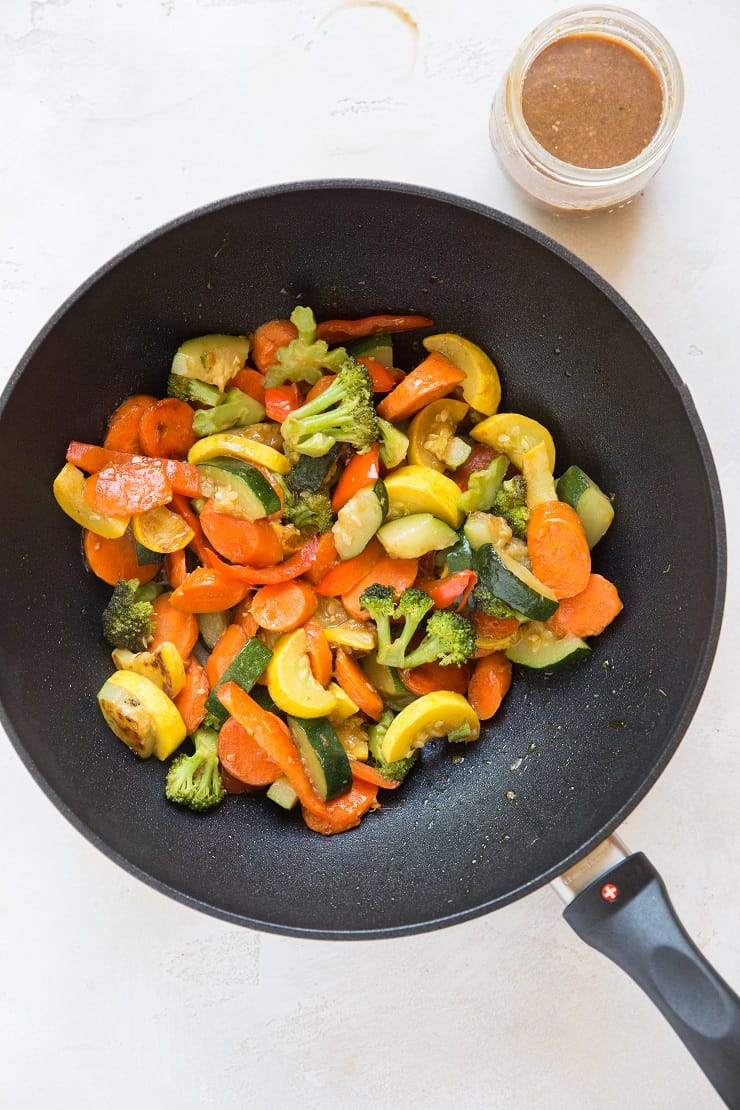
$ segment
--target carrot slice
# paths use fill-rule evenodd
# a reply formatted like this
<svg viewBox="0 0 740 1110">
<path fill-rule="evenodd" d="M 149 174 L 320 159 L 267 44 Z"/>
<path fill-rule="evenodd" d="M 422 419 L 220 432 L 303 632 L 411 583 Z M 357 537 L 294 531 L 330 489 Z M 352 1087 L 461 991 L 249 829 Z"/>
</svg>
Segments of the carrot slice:
<svg viewBox="0 0 740 1110">
<path fill-rule="evenodd" d="M 493 717 L 498 709 L 511 684 L 512 672 L 512 664 L 502 652 L 496 652 L 476 661 L 468 689 L 468 701 L 480 720 L 487 720 Z"/>
<path fill-rule="evenodd" d="M 139 422 L 139 438 L 144 452 L 150 455 L 168 458 L 185 458 L 198 438 L 192 427 L 194 411 L 187 403 L 176 398 L 166 398 L 159 401 L 144 412 Z"/>
<path fill-rule="evenodd" d="M 195 657 L 191 656 L 185 666 L 185 684 L 177 696 L 173 699 L 175 705 L 183 720 L 188 734 L 192 734 L 200 725 L 203 721 L 206 713 L 206 701 L 211 691 L 205 670 Z"/>
<path fill-rule="evenodd" d="M 152 580 L 159 571 L 161 563 L 140 565 L 137 559 L 135 543 L 129 531 L 125 532 L 121 537 L 113 539 L 101 537 L 86 530 L 83 542 L 86 561 L 91 571 L 99 578 L 111 585 L 115 586 L 119 579 L 129 579 L 136 578 L 143 584 Z"/>
<path fill-rule="evenodd" d="M 251 610 L 253 617 L 261 627 L 273 632 L 288 632 L 300 627 L 315 613 L 319 601 L 310 585 L 301 578 L 286 582 L 266 585 L 257 590 L 252 601 Z"/>
<path fill-rule="evenodd" d="M 258 370 L 264 374 L 276 361 L 276 353 L 279 348 L 288 344 L 298 335 L 297 329 L 291 321 L 286 319 L 274 319 L 259 326 L 255 331 L 252 337 L 251 350 L 251 358 Z"/>
<path fill-rule="evenodd" d="M 384 789 L 395 789 L 400 785 L 400 781 L 385 778 L 376 767 L 361 761 L 350 756 L 350 762 L 353 778 Z"/>
<path fill-rule="evenodd" d="M 231 562 L 258 567 L 267 567 L 279 562 L 282 557 L 282 548 L 278 535 L 266 520 L 251 521 L 240 519 L 215 510 L 213 502 L 209 501 L 202 510 L 199 517 L 200 524 L 206 537 L 217 552 Z"/>
<path fill-rule="evenodd" d="M 375 565 L 385 558 L 385 553 L 383 547 L 377 539 L 373 538 L 361 553 L 356 557 L 340 562 L 322 578 L 315 590 L 320 596 L 333 597 L 339 596 L 349 591 L 370 572 Z"/>
<path fill-rule="evenodd" d="M 470 667 L 465 665 L 456 665 L 442 666 L 436 663 L 428 663 L 415 668 L 403 669 L 399 672 L 401 680 L 410 691 L 420 697 L 426 694 L 441 691 L 454 692 L 465 695 L 471 675 Z"/>
<path fill-rule="evenodd" d="M 166 554 L 164 558 L 164 567 L 166 576 L 170 586 L 175 589 L 183 583 L 187 574 L 187 565 L 185 551 L 181 550 Z"/>
<path fill-rule="evenodd" d="M 219 698 L 231 716 L 246 729 L 261 748 L 279 767 L 282 773 L 288 778 L 296 793 L 303 808 L 316 816 L 328 821 L 331 815 L 326 804 L 320 799 L 308 777 L 295 744 L 286 725 L 279 717 L 262 709 L 254 699 L 233 682 L 226 682 L 219 688 Z"/>
<path fill-rule="evenodd" d="M 172 498 L 172 487 L 160 466 L 145 459 L 128 463 L 111 465 L 92 475 L 85 482 L 83 496 L 86 504 L 103 515 L 124 515 L 146 512 L 150 509 L 167 504 Z"/>
<path fill-rule="evenodd" d="M 588 584 L 591 568 L 590 549 L 580 520 L 574 509 L 566 503 L 552 500 L 539 503 L 531 510 L 527 531 L 527 545 L 533 573 L 541 582 L 552 590 L 558 599 L 569 598 L 581 593 Z"/>
<path fill-rule="evenodd" d="M 306 635 L 307 651 L 313 675 L 319 684 L 326 687 L 331 680 L 333 668 L 333 662 L 330 644 L 321 625 L 312 617 L 304 624 L 304 631 Z"/>
<path fill-rule="evenodd" d="M 165 642 L 172 642 L 185 662 L 189 659 L 199 637 L 199 629 L 196 617 L 191 613 L 184 612 L 171 605 L 172 593 L 162 593 L 152 603 L 156 618 L 154 637 L 149 648 L 152 651 Z"/>
<path fill-rule="evenodd" d="M 393 422 L 407 419 L 433 401 L 446 396 L 465 379 L 465 374 L 449 360 L 438 352 L 432 352 L 390 392 L 377 407 L 378 415 L 384 419 Z"/>
<path fill-rule="evenodd" d="M 294 411 L 301 406 L 301 394 L 296 384 L 293 383 L 269 388 L 265 390 L 265 407 L 267 416 L 280 424 Z"/>
<path fill-rule="evenodd" d="M 326 835 L 331 835 L 341 833 L 359 825 L 362 818 L 370 809 L 378 808 L 377 797 L 378 786 L 364 781 L 356 775 L 351 789 L 348 793 L 326 803 L 327 816 L 320 816 L 304 807 L 303 814 L 307 826 L 316 832 Z"/>
<path fill-rule="evenodd" d="M 306 573 L 306 578 L 315 586 L 322 582 L 329 572 L 339 561 L 339 557 L 332 532 L 330 531 L 319 536 L 315 561 Z"/>
<path fill-rule="evenodd" d="M 187 497 L 197 497 L 200 492 L 200 482 L 197 468 L 189 463 L 168 459 L 157 459 L 141 454 L 134 454 L 109 449 L 72 440 L 67 450 L 66 457 L 67 461 L 89 473 L 97 472 L 111 465 L 127 463 L 146 463 L 160 468 L 175 492 L 182 494 Z"/>
<path fill-rule="evenodd" d="M 136 454 L 142 451 L 139 439 L 139 424 L 142 416 L 157 400 L 155 396 L 135 394 L 124 401 L 114 412 L 109 420 L 104 446 L 111 449 Z"/>
<path fill-rule="evenodd" d="M 353 455 L 344 469 L 333 494 L 331 503 L 332 511 L 336 514 L 356 493 L 377 481 L 380 475 L 379 464 L 379 444 L 375 443 L 366 453 Z"/>
<path fill-rule="evenodd" d="M 205 664 L 205 669 L 211 690 L 215 687 L 230 664 L 245 645 L 249 637 L 241 624 L 233 623 L 228 625 L 214 646 Z"/>
<path fill-rule="evenodd" d="M 241 782 L 251 786 L 259 787 L 269 785 L 282 775 L 281 769 L 264 751 L 250 733 L 231 716 L 224 724 L 219 732 L 218 745 L 219 760 L 228 773 Z"/>
<path fill-rule="evenodd" d="M 314 560 L 318 546 L 317 537 L 312 537 L 297 551 L 292 556 L 276 566 L 261 568 L 231 565 L 223 562 L 209 547 L 204 553 L 204 561 L 207 566 L 218 570 L 222 577 L 250 585 L 264 585 L 287 581 L 298 577 L 310 568 Z"/>
<path fill-rule="evenodd" d="M 374 720 L 379 720 L 383 710 L 383 701 L 375 686 L 371 683 L 355 660 L 341 648 L 336 651 L 335 664 L 335 676 L 340 686 L 355 704 L 361 710 Z"/>
<path fill-rule="evenodd" d="M 421 315 L 397 315 L 385 314 L 350 320 L 333 319 L 320 322 L 317 328 L 317 338 L 322 339 L 331 344 L 336 344 L 368 336 L 383 335 L 429 327 L 435 322 L 431 319 Z"/>
<path fill-rule="evenodd" d="M 218 571 L 205 567 L 198 567 L 187 575 L 186 579 L 172 594 L 170 600 L 173 607 L 189 613 L 217 612 L 231 608 L 243 599 L 247 591 L 247 586 L 237 580 L 226 578 Z"/>
<path fill-rule="evenodd" d="M 501 618 L 487 615 L 479 610 L 473 610 L 470 614 L 470 618 L 475 628 L 478 637 L 493 640 L 503 639 L 512 635 L 516 632 L 520 622 L 515 618 Z"/>
<path fill-rule="evenodd" d="M 359 599 L 361 595 L 367 587 L 375 583 L 392 586 L 397 596 L 412 585 L 416 578 L 418 569 L 418 559 L 401 559 L 382 558 L 366 576 L 349 591 L 341 595 L 342 604 L 349 614 L 356 619 L 368 621 L 370 615 L 360 606 Z"/>
<path fill-rule="evenodd" d="M 250 367 L 245 367 L 237 373 L 230 383 L 230 385 L 239 389 L 263 405 L 265 401 L 265 391 L 263 375 L 258 371 Z"/>
<path fill-rule="evenodd" d="M 545 624 L 558 636 L 569 634 L 579 637 L 586 637 L 598 635 L 610 624 L 624 607 L 616 587 L 609 580 L 598 574 L 591 574 L 584 590 L 575 596 L 561 600 L 558 608 Z"/>
<path fill-rule="evenodd" d="M 259 627 L 256 622 L 250 611 L 252 593 L 250 590 L 243 600 L 234 610 L 232 616 L 233 623 L 239 624 L 244 630 L 249 640 L 257 634 Z"/>
</svg>

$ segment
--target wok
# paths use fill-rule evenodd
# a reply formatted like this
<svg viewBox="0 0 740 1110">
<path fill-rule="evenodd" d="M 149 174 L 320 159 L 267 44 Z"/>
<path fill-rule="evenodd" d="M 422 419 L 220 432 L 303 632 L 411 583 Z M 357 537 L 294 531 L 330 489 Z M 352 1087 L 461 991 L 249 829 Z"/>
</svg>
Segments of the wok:
<svg viewBox="0 0 740 1110">
<path fill-rule="evenodd" d="M 563 873 L 569 921 L 586 939 L 621 963 L 660 1006 L 730 1105 L 740 1105 L 740 1006 L 736 996 L 705 963 L 677 924 L 659 880 L 642 855 L 628 857 L 610 836 L 662 772 L 690 722 L 707 679 L 719 632 L 725 584 L 725 536 L 719 486 L 706 439 L 686 387 L 647 327 L 608 285 L 565 249 L 508 216 L 430 190 L 367 182 L 321 182 L 262 190 L 212 205 L 156 231 L 107 264 L 67 301 L 32 344 L 3 395 L 0 417 L 0 480 L 5 524 L 0 589 L 0 696 L 3 724 L 31 774 L 73 825 L 121 866 L 170 896 L 233 922 L 282 933 L 325 938 L 396 936 L 452 924 L 504 905 Z M 298 297 L 323 317 L 414 310 L 434 317 L 438 329 L 459 331 L 492 353 L 502 376 L 505 409 L 529 413 L 551 428 L 558 451 L 557 472 L 576 462 L 616 498 L 616 524 L 595 551 L 595 568 L 618 584 L 625 612 L 594 644 L 593 657 L 575 670 L 546 676 L 519 673 L 501 711 L 456 763 L 443 740 L 425 749 L 418 770 L 400 792 L 386 795 L 381 813 L 341 837 L 321 839 L 261 797 L 234 798 L 204 819 L 165 802 L 162 767 L 153 760 L 141 764 L 106 730 L 93 697 L 111 667 L 98 619 L 110 590 L 83 570 L 78 528 L 56 508 L 50 489 L 70 438 L 100 442 L 110 410 L 131 392 L 160 392 L 174 350 L 184 338 L 207 332 L 247 331 L 263 320 L 288 313 Z"/>
</svg>

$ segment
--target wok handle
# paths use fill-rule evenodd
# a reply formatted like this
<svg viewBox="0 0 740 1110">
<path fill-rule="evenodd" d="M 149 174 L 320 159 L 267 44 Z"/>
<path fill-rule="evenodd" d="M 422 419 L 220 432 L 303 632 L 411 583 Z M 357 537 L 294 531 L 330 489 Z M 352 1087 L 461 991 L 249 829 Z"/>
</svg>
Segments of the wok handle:
<svg viewBox="0 0 740 1110">
<path fill-rule="evenodd" d="M 730 1109 L 740 1110 L 740 998 L 714 970 L 688 936 L 674 910 L 661 877 L 643 853 L 635 853 L 599 877 L 574 898 L 563 912 L 566 921 L 584 941 L 607 956 L 631 976 L 664 1015 Z"/>
</svg>

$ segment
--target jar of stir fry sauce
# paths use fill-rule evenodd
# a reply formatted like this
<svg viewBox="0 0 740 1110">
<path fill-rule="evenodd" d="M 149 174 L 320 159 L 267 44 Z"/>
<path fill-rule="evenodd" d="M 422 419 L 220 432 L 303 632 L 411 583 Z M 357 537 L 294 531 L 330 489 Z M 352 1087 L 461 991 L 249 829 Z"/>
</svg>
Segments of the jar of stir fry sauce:
<svg viewBox="0 0 740 1110">
<path fill-rule="evenodd" d="M 622 205 L 638 194 L 662 165 L 672 144 L 683 107 L 683 80 L 676 54 L 660 32 L 637 14 L 615 7 L 569 9 L 540 24 L 521 45 L 495 96 L 490 121 L 491 141 L 502 165 L 511 178 L 538 201 L 563 211 L 594 210 Z"/>
</svg>

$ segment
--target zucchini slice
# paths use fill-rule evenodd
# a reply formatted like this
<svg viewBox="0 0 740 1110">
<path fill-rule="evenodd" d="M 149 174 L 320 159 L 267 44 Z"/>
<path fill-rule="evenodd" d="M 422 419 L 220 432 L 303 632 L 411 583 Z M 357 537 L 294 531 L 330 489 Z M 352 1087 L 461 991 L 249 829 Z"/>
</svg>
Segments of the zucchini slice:
<svg viewBox="0 0 740 1110">
<path fill-rule="evenodd" d="M 378 662 L 376 657 L 374 653 L 364 656 L 360 664 L 366 675 L 381 695 L 384 703 L 393 709 L 400 710 L 414 701 L 415 697 L 404 684 L 396 668 L 392 668 Z"/>
<path fill-rule="evenodd" d="M 363 358 L 372 358 L 388 369 L 393 367 L 393 345 L 391 336 L 367 336 L 346 345 L 347 354 L 356 359 Z"/>
<path fill-rule="evenodd" d="M 449 525 L 435 517 L 430 513 L 416 513 L 390 521 L 382 526 L 377 533 L 379 540 L 390 557 L 398 559 L 408 559 L 419 558 L 429 552 L 450 548 L 459 541 L 458 535 Z"/>
<path fill-rule="evenodd" d="M 520 638 L 513 644 L 505 649 L 505 654 L 510 661 L 535 670 L 548 671 L 569 665 L 590 655 L 592 650 L 584 640 L 570 634 L 563 637 L 557 637 L 543 625 L 536 621 L 526 625 Z"/>
<path fill-rule="evenodd" d="M 589 547 L 593 548 L 610 527 L 614 517 L 614 510 L 610 499 L 580 468 L 574 465 L 568 468 L 558 480 L 556 488 L 559 499 L 569 504 L 574 508 L 582 523 Z"/>
<path fill-rule="evenodd" d="M 294 808 L 298 801 L 298 797 L 293 787 L 286 776 L 282 776 L 272 783 L 267 791 L 267 797 L 285 810 L 290 810 Z"/>
<path fill-rule="evenodd" d="M 280 498 L 263 474 L 253 466 L 243 461 L 225 456 L 215 458 L 197 466 L 201 481 L 201 490 L 208 497 L 213 497 L 218 509 L 231 515 L 253 521 L 281 510 Z"/>
<path fill-rule="evenodd" d="M 272 656 L 270 649 L 254 636 L 245 645 L 227 668 L 216 686 L 211 692 L 206 702 L 206 710 L 222 724 L 227 720 L 229 715 L 218 697 L 218 689 L 224 683 L 232 681 L 249 693 L 265 669 Z"/>
<path fill-rule="evenodd" d="M 329 801 L 349 791 L 352 784 L 352 773 L 348 757 L 331 723 L 324 717 L 307 719 L 289 716 L 287 720 L 290 731 L 299 753 L 309 779 L 322 800 Z"/>
<path fill-rule="evenodd" d="M 447 568 L 450 574 L 463 570 L 468 570 L 472 569 L 473 561 L 473 551 L 472 546 L 463 530 L 462 534 L 458 533 L 456 543 L 445 550 L 445 560 Z"/>
<path fill-rule="evenodd" d="M 544 621 L 558 608 L 558 601 L 553 592 L 536 578 L 528 569 L 507 554 L 486 543 L 476 551 L 474 567 L 478 575 L 479 581 L 489 588 L 493 595 L 518 613 L 531 620 Z"/>
<path fill-rule="evenodd" d="M 332 528 L 336 549 L 341 559 L 350 559 L 360 554 L 378 531 L 382 524 L 388 509 L 388 500 L 384 483 L 380 479 L 373 484 L 357 492 L 339 511 L 336 522 Z"/>
</svg>

